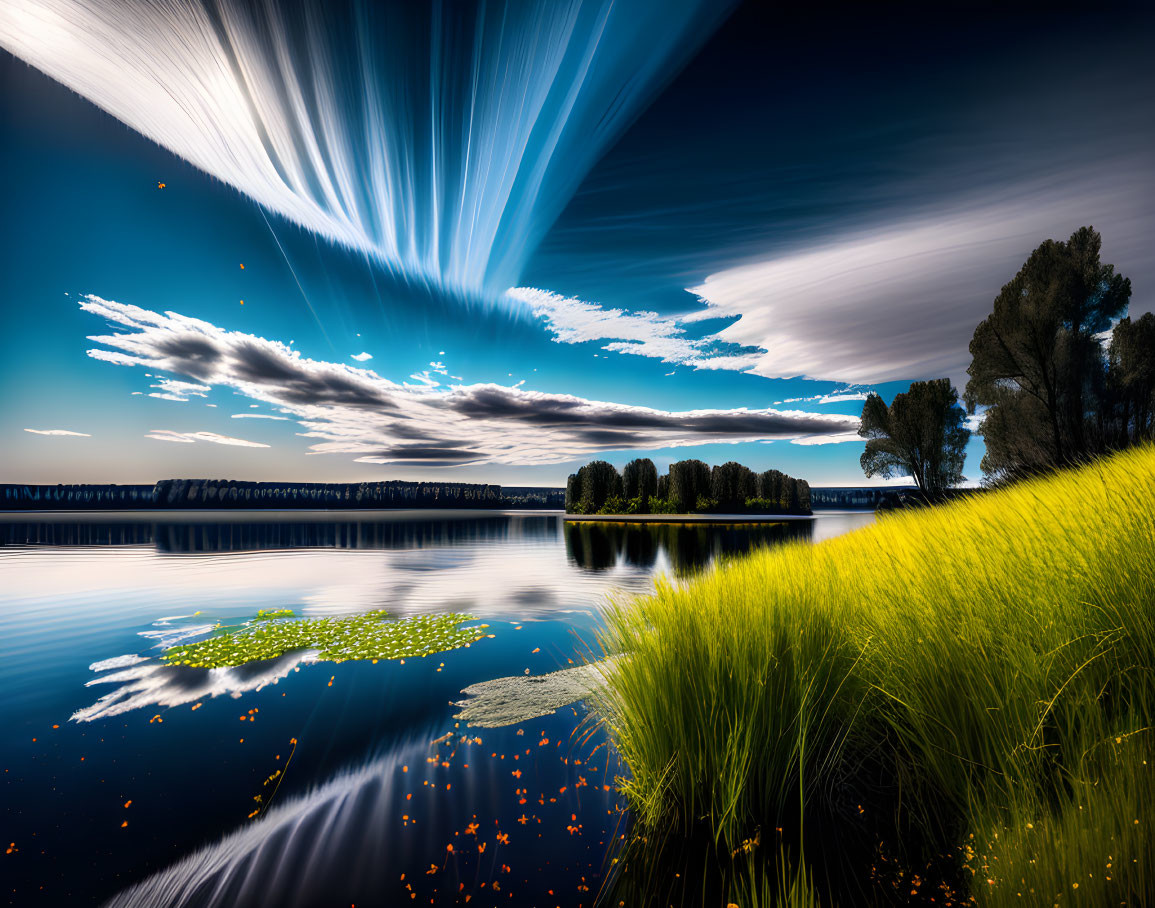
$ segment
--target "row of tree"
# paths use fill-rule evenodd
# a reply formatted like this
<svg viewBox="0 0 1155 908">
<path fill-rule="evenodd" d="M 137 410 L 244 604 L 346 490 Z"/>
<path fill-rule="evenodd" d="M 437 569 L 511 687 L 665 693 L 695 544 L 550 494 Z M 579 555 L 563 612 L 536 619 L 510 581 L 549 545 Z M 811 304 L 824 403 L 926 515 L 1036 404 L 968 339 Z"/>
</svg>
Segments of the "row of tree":
<svg viewBox="0 0 1155 908">
<path fill-rule="evenodd" d="M 568 478 L 566 490 L 566 510 L 570 513 L 588 514 L 681 513 L 766 513 L 810 514 L 810 487 L 806 481 L 793 478 L 777 470 L 756 473 L 742 464 L 731 462 L 712 468 L 700 460 L 690 459 L 671 464 L 667 473 L 660 476 L 652 459 L 643 458 L 630 461 L 620 474 L 608 461 L 593 461 Z"/>
<path fill-rule="evenodd" d="M 1001 482 L 1084 461 L 1107 452 L 1155 439 L 1155 315 L 1148 313 L 1135 320 L 1124 316 L 1131 294 L 1130 281 L 1100 260 L 1101 236 L 1092 227 L 1078 229 L 1066 242 L 1049 240 L 1040 245 L 995 300 L 991 314 L 977 326 L 969 347 L 972 356 L 964 398 L 969 413 L 985 407 L 979 430 L 987 446 L 981 469 L 989 481 Z M 948 379 L 913 383 L 888 406 L 874 393 L 865 401 L 859 433 L 868 440 L 860 462 L 867 476 L 911 475 L 925 497 L 936 501 L 961 480 L 969 432 L 958 396 Z"/>
</svg>

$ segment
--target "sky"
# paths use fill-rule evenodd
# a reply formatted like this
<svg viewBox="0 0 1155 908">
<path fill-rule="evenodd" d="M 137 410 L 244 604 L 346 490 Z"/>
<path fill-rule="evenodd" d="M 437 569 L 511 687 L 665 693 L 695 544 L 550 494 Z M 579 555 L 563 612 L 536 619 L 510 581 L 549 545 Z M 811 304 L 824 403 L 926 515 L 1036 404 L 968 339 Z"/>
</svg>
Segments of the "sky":
<svg viewBox="0 0 1155 908">
<path fill-rule="evenodd" d="M 1132 280 L 1131 314 L 1155 310 L 1155 61 L 1155 18 L 1140 7 L 1006 6 L 776 9 L 768 3 L 563 2 L 544 4 L 246 2 L 150 4 L 7 0 L 0 7 L 0 388 L 0 482 L 153 482 L 167 476 L 325 482 L 412 478 L 556 486 L 585 461 L 650 456 L 660 467 L 686 457 L 782 470 L 818 485 L 864 485 L 856 420 L 869 391 L 890 400 L 916 380 L 948 376 L 962 392 L 971 333 L 1035 245 L 1090 223 L 1103 234 L 1103 258 Z M 981 437 L 967 447 L 966 477 L 980 479 Z"/>
</svg>

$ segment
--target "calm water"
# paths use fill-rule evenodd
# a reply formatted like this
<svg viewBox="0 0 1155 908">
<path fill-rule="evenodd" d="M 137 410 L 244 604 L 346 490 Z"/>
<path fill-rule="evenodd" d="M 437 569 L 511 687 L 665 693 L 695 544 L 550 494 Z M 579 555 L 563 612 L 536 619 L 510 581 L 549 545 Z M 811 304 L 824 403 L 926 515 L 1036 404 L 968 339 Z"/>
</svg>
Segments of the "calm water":
<svg viewBox="0 0 1155 908">
<path fill-rule="evenodd" d="M 824 514 L 811 522 L 727 527 L 565 524 L 557 514 L 399 513 L 386 515 L 301 514 L 151 517 L 0 517 L 0 769 L 3 773 L 3 888 L 11 905 L 198 905 L 313 906 L 431 904 L 591 906 L 598 892 L 611 844 L 627 822 L 612 782 L 623 770 L 579 703 L 510 728 L 474 729 L 453 720 L 463 687 L 488 679 L 554 671 L 584 660 L 609 595 L 647 591 L 661 572 L 687 577 L 720 556 L 791 539 L 820 540 L 868 523 L 871 514 Z M 452 652 L 399 662 L 307 662 L 295 654 L 238 668 L 208 670 L 159 664 L 158 655 L 167 646 L 270 608 L 292 608 L 297 616 L 343 615 L 383 608 L 396 617 L 462 611 L 489 625 L 491 637 Z"/>
</svg>

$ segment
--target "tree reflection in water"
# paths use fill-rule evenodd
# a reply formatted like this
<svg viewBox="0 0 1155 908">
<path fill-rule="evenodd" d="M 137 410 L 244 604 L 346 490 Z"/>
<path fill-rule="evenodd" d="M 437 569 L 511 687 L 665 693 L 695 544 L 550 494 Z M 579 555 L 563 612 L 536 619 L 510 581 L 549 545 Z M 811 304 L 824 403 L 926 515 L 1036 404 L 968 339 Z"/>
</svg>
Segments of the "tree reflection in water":
<svg viewBox="0 0 1155 908">
<path fill-rule="evenodd" d="M 723 554 L 741 554 L 760 547 L 776 545 L 789 541 L 811 541 L 814 525 L 808 520 L 770 523 L 758 522 L 732 524 L 670 523 L 567 522 L 565 526 L 566 553 L 570 563 L 589 571 L 603 571 L 622 563 L 653 570 L 663 558 L 673 573 L 680 576 L 702 570 Z"/>
</svg>

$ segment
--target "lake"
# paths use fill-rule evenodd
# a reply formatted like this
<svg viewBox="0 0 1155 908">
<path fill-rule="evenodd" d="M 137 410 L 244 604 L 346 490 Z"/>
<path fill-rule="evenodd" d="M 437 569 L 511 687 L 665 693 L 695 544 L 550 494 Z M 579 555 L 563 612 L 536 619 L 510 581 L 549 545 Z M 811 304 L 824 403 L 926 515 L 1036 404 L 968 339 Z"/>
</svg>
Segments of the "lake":
<svg viewBox="0 0 1155 908">
<path fill-rule="evenodd" d="M 811 521 L 727 526 L 568 524 L 555 512 L 428 512 L 0 515 L 0 769 L 3 773 L 4 888 L 9 905 L 163 905 L 311 906 L 433 904 L 591 906 L 605 878 L 613 844 L 629 825 L 613 780 L 625 771 L 580 702 L 506 727 L 471 727 L 456 718 L 463 689 L 488 679 L 533 677 L 581 665 L 595 648 L 600 613 L 613 596 L 647 592 L 661 574 L 685 579 L 722 557 L 793 540 L 817 542 L 871 522 L 872 513 L 823 513 Z M 417 658 L 331 662 L 297 651 L 245 665 L 203 668 L 165 662 L 161 653 L 253 619 L 259 611 L 288 610 L 300 618 L 341 618 L 380 610 L 401 621 L 451 613 L 468 614 L 471 644 Z"/>
</svg>

